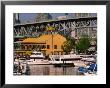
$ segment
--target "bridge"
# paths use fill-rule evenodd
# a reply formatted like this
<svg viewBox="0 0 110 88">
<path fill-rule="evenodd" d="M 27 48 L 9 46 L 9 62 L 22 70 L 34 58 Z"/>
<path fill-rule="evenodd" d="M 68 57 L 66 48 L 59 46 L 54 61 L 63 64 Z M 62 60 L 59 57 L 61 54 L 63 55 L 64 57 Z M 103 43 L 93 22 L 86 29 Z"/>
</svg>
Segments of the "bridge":
<svg viewBox="0 0 110 88">
<path fill-rule="evenodd" d="M 14 27 L 14 37 L 16 38 L 31 37 L 37 37 L 43 34 L 53 33 L 56 32 L 62 35 L 70 35 L 75 37 L 79 37 L 83 34 L 85 33 L 86 34 L 90 36 L 91 37 L 96 37 L 97 25 L 97 17 L 89 17 L 85 18 L 76 18 L 61 20 L 52 20 L 41 22 L 30 23 L 22 24 L 15 24 Z M 48 31 L 47 32 L 47 27 L 49 27 L 50 26 L 54 28 L 54 30 Z M 73 31 L 73 35 L 72 33 Z"/>
</svg>

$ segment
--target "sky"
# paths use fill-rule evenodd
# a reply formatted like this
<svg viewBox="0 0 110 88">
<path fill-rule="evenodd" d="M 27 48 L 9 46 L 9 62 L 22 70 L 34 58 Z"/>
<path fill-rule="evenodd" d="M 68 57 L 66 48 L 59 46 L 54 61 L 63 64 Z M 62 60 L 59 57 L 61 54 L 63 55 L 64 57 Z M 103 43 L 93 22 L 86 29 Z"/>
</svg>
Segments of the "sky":
<svg viewBox="0 0 110 88">
<path fill-rule="evenodd" d="M 37 13 L 21 13 L 19 14 L 19 18 L 22 24 L 23 23 L 27 23 L 27 21 L 31 22 L 35 22 L 37 15 Z M 50 13 L 51 17 L 52 15 L 53 20 L 57 18 L 59 16 L 65 16 L 65 13 Z M 68 18 L 73 18 L 74 17 L 74 13 L 68 13 Z M 90 15 L 95 16 L 96 16 L 96 13 L 93 13 Z"/>
</svg>

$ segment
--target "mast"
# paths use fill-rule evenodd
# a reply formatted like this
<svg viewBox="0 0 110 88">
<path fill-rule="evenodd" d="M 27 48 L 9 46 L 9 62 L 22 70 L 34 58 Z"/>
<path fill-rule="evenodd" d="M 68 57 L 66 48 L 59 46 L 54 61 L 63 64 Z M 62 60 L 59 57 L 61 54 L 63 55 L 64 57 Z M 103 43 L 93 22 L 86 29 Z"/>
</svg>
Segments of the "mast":
<svg viewBox="0 0 110 88">
<path fill-rule="evenodd" d="M 52 56 L 53 54 L 53 32 L 51 30 L 52 34 Z"/>
</svg>

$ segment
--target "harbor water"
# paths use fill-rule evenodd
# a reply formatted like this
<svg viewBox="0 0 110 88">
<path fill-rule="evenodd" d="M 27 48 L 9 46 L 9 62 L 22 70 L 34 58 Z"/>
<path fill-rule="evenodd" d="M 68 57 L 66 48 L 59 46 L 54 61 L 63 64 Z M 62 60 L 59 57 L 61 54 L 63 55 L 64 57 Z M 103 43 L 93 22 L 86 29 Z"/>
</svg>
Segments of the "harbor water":
<svg viewBox="0 0 110 88">
<path fill-rule="evenodd" d="M 78 67 L 56 67 L 53 65 L 29 65 L 30 69 L 30 75 L 77 75 L 77 71 Z"/>
</svg>

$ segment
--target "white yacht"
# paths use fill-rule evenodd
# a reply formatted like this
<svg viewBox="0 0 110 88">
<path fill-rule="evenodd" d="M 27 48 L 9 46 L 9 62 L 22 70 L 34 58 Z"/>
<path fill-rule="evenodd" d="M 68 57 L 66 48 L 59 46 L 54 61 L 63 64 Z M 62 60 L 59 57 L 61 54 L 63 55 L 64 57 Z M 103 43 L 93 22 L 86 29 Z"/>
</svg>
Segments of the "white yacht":
<svg viewBox="0 0 110 88">
<path fill-rule="evenodd" d="M 61 64 L 74 64 L 74 61 L 83 59 L 78 55 L 74 54 L 70 54 L 68 55 L 53 55 L 49 56 L 50 60 L 49 62 L 52 64 L 56 65 Z"/>
<path fill-rule="evenodd" d="M 37 51 L 33 51 L 32 54 L 31 56 L 30 54 L 30 59 L 44 59 L 45 57 L 42 52 Z"/>
<path fill-rule="evenodd" d="M 92 55 L 85 55 L 84 57 L 83 55 L 81 61 L 94 62 L 96 62 L 96 57 Z"/>
<path fill-rule="evenodd" d="M 48 64 L 48 62 L 49 61 L 45 60 L 45 57 L 43 53 L 39 51 L 33 51 L 31 55 L 30 54 L 30 59 L 28 60 L 26 60 L 29 65 L 40 64 Z"/>
</svg>

